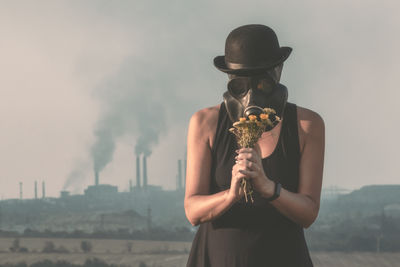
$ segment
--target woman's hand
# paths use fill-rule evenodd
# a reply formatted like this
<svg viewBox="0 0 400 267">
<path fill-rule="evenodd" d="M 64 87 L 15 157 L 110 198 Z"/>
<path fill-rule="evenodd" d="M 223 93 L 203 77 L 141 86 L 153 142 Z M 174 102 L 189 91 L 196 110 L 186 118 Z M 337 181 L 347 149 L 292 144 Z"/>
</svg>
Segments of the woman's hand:
<svg viewBox="0 0 400 267">
<path fill-rule="evenodd" d="M 239 165 L 239 172 L 245 176 L 242 176 L 250 179 L 254 190 L 265 195 L 265 192 L 271 192 L 270 188 L 274 186 L 272 180 L 268 179 L 264 171 L 262 163 L 260 148 L 256 144 L 255 148 L 243 148 L 238 150 L 238 154 L 235 159 L 236 159 L 236 165 Z"/>
<path fill-rule="evenodd" d="M 242 178 L 246 177 L 247 176 L 243 174 L 238 171 L 244 167 L 236 163 L 233 167 L 232 170 L 232 176 L 230 188 L 228 194 L 229 201 L 233 202 L 234 203 L 241 199 L 244 195 L 244 192 L 241 183 Z"/>
</svg>

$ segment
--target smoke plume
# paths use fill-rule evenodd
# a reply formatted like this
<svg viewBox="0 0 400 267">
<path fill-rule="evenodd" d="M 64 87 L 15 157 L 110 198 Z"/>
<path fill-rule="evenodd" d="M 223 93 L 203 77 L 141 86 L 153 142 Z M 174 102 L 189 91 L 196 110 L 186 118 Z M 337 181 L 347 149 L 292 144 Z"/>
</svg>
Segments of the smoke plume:
<svg viewBox="0 0 400 267">
<path fill-rule="evenodd" d="M 161 98 L 157 97 L 159 95 L 160 86 L 150 74 L 146 70 L 137 68 L 137 63 L 134 59 L 130 59 L 123 64 L 118 72 L 103 85 L 97 89 L 97 94 L 104 108 L 100 119 L 94 132 L 96 139 L 91 149 L 94 171 L 101 172 L 112 160 L 118 138 L 126 135 L 136 140 L 135 151 L 136 155 L 144 154 L 146 156 L 150 155 L 153 147 L 158 143 L 160 133 L 166 130 L 165 115 L 165 109 Z"/>
<path fill-rule="evenodd" d="M 64 183 L 62 190 L 71 190 L 72 188 L 72 193 L 78 193 L 81 189 L 82 182 L 85 178 L 86 172 L 90 165 L 89 162 L 85 161 L 78 161 L 75 165 L 72 171 L 68 174 L 67 178 Z"/>
</svg>

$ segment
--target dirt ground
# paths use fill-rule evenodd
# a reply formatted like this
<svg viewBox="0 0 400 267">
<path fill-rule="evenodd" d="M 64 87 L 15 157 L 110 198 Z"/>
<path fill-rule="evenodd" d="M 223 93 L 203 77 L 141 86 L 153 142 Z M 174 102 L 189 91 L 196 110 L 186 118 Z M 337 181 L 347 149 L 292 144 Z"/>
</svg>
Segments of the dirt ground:
<svg viewBox="0 0 400 267">
<path fill-rule="evenodd" d="M 86 259 L 97 258 L 113 264 L 137 267 L 142 261 L 149 267 L 185 267 L 190 249 L 192 243 L 188 242 L 153 241 L 92 239 L 69 239 L 47 238 L 20 238 L 20 247 L 28 248 L 28 252 L 22 253 L 14 253 L 9 250 L 13 243 L 14 238 L 0 238 L 0 264 L 21 262 L 32 263 L 47 259 L 54 261 L 65 260 L 76 264 L 80 264 L 84 263 Z M 358 252 L 354 253 L 330 252 L 310 252 L 315 267 L 400 267 L 400 253 L 368 253 Z M 46 241 L 52 241 L 57 249 L 62 245 L 69 253 L 41 253 Z M 83 253 L 80 246 L 82 240 L 90 241 L 92 245 L 92 251 L 89 253 Z M 131 243 L 131 250 L 129 251 L 130 245 L 127 243 Z"/>
</svg>

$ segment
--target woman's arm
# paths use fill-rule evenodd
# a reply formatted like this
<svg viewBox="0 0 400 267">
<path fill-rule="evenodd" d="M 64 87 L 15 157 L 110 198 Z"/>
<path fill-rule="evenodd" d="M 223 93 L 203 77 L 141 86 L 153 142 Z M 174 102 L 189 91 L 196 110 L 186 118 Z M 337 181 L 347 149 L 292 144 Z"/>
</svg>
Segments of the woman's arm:
<svg viewBox="0 0 400 267">
<path fill-rule="evenodd" d="M 305 228 L 309 228 L 316 219 L 318 215 L 320 204 L 320 196 L 322 184 L 324 158 L 325 136 L 325 128 L 323 119 L 316 113 L 309 110 L 304 111 L 304 118 L 300 118 L 300 129 L 304 134 L 304 144 L 301 150 L 300 166 L 299 171 L 299 183 L 298 192 L 294 193 L 282 188 L 279 197 L 270 203 L 279 210 L 283 214 L 292 220 L 303 226 Z M 273 195 L 274 187 L 274 183 L 269 179 L 269 186 L 265 186 L 264 196 L 269 197 Z"/>
<path fill-rule="evenodd" d="M 186 187 L 184 204 L 186 216 L 192 225 L 197 225 L 204 222 L 209 221 L 221 215 L 230 208 L 234 202 L 229 193 L 228 189 L 209 196 L 211 161 L 211 145 L 210 140 L 215 133 L 218 116 L 218 109 L 214 107 L 201 110 L 197 112 L 191 117 L 188 128 L 187 151 L 187 162 Z"/>
<path fill-rule="evenodd" d="M 299 134 L 304 141 L 299 143 L 304 144 L 300 149 L 299 183 L 298 192 L 294 193 L 282 188 L 279 197 L 271 202 L 271 203 L 279 212 L 305 228 L 308 228 L 316 219 L 319 211 L 324 159 L 325 133 L 325 127 L 322 119 L 317 113 L 303 108 L 299 119 L 300 123 Z M 256 148 L 254 149 L 248 148 L 240 149 L 237 158 L 241 167 L 240 172 L 252 178 L 252 183 L 255 188 L 263 197 L 268 198 L 272 196 L 274 191 L 274 182 L 267 177 L 263 170 L 261 161 L 260 150 Z"/>
</svg>

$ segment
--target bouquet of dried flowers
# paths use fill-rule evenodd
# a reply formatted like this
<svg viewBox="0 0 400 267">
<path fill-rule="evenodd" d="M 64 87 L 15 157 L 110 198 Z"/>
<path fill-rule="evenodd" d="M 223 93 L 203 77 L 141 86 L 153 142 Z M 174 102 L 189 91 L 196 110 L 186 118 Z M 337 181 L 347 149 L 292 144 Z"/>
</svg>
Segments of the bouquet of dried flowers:
<svg viewBox="0 0 400 267">
<path fill-rule="evenodd" d="M 270 130 L 282 120 L 277 116 L 275 110 L 271 108 L 263 108 L 264 113 L 260 114 L 259 117 L 252 115 L 248 116 L 248 121 L 246 118 L 242 118 L 238 121 L 233 123 L 233 127 L 228 130 L 235 135 L 238 144 L 240 148 L 253 148 L 258 141 L 264 131 Z M 245 194 L 246 202 L 248 202 L 248 194 L 253 204 L 254 202 L 253 195 L 253 189 L 251 184 L 248 178 L 243 178 L 241 184 Z"/>
</svg>

